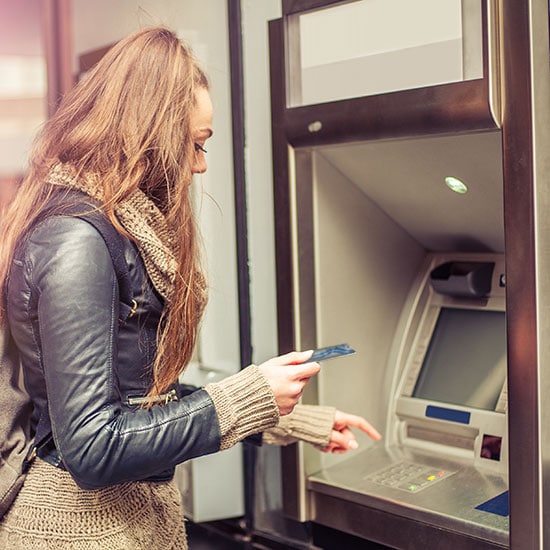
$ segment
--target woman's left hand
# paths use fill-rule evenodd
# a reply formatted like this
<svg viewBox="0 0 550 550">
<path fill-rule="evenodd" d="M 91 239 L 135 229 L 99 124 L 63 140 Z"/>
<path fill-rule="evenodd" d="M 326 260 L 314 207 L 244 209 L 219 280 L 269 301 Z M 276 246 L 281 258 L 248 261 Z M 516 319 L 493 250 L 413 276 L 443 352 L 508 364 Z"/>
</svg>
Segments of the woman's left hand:
<svg viewBox="0 0 550 550">
<path fill-rule="evenodd" d="M 364 418 L 337 410 L 335 414 L 333 428 L 328 445 L 321 449 L 323 452 L 342 453 L 358 448 L 358 444 L 356 439 L 349 427 L 354 427 L 359 429 L 373 439 L 377 441 L 382 438 L 381 434 Z"/>
</svg>

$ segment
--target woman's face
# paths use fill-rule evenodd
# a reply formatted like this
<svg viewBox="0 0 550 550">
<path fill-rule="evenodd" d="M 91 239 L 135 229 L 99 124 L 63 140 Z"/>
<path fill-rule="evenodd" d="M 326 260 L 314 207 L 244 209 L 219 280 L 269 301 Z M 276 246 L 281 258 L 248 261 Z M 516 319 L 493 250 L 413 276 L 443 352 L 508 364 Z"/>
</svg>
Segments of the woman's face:
<svg viewBox="0 0 550 550">
<path fill-rule="evenodd" d="M 194 150 L 194 154 L 191 168 L 192 174 L 203 173 L 207 170 L 207 165 L 205 155 L 206 151 L 204 147 L 205 143 L 213 134 L 212 126 L 213 120 L 213 108 L 209 92 L 204 88 L 199 88 L 196 92 L 196 103 L 194 111 L 191 114 L 191 130 L 193 138 Z"/>
</svg>

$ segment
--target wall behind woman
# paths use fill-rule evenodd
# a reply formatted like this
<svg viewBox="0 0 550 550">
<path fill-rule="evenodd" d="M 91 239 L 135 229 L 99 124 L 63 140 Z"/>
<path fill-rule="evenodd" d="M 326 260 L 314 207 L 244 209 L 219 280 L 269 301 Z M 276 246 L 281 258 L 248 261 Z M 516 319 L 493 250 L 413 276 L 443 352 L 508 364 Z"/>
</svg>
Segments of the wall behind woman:
<svg viewBox="0 0 550 550">
<path fill-rule="evenodd" d="M 0 208 L 11 200 L 27 164 L 27 157 L 34 135 L 46 116 L 46 72 L 41 27 L 41 5 L 39 0 L 23 0 L 16 2 L 8 2 L 4 0 L 1 4 L 0 33 Z"/>
<path fill-rule="evenodd" d="M 201 363 L 212 371 L 235 372 L 240 369 L 238 321 L 237 280 L 233 184 L 233 159 L 230 104 L 230 84 L 226 3 L 219 0 L 186 1 L 176 0 L 99 0 L 92 2 L 85 0 L 72 0 L 74 60 L 74 71 L 78 74 L 78 56 L 108 45 L 139 28 L 158 24 L 165 25 L 177 32 L 182 39 L 189 43 L 211 78 L 211 93 L 214 106 L 214 136 L 207 144 L 208 172 L 195 177 L 195 187 L 202 234 L 206 251 L 206 264 L 210 287 L 210 300 L 204 320 L 199 346 Z"/>
</svg>

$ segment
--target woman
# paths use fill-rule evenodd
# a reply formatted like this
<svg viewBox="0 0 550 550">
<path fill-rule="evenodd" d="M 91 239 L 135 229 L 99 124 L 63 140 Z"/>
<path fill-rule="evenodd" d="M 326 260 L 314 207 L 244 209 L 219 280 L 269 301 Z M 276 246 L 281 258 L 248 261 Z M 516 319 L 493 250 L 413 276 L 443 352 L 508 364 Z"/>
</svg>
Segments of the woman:
<svg viewBox="0 0 550 550">
<path fill-rule="evenodd" d="M 166 28 L 140 30 L 117 44 L 66 97 L 37 140 L 27 176 L 3 222 L 4 244 L 1 251 L 0 276 L 3 290 L 2 321 L 7 321 L 22 358 L 25 383 L 34 405 L 33 426 L 46 423 L 51 436 L 40 446 L 20 494 L 0 524 L 0 546 L 12 548 L 51 547 L 60 548 L 187 548 L 181 506 L 173 481 L 174 466 L 186 460 L 224 449 L 254 434 L 263 433 L 264 441 L 283 444 L 302 439 L 326 451 L 342 452 L 357 445 L 349 426 L 355 426 L 377 439 L 379 435 L 364 419 L 325 407 L 295 406 L 308 379 L 320 371 L 318 363 L 306 363 L 312 352 L 293 352 L 247 368 L 230 377 L 184 396 L 177 381 L 191 357 L 206 298 L 206 283 L 200 266 L 190 194 L 191 175 L 206 171 L 205 143 L 212 134 L 212 110 L 207 79 L 186 47 Z M 119 324 L 120 290 L 111 256 L 99 232 L 85 220 L 62 212 L 75 204 L 89 210 L 100 210 L 124 238 L 124 254 L 130 278 L 134 307 L 126 320 Z"/>
</svg>

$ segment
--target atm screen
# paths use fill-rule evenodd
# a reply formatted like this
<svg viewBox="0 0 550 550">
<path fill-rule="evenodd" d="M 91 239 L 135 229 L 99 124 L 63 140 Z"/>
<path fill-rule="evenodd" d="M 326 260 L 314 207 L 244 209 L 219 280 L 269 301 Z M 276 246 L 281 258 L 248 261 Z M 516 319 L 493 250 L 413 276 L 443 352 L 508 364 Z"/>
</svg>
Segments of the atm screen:
<svg viewBox="0 0 550 550">
<path fill-rule="evenodd" d="M 412 397 L 494 411 L 506 377 L 506 341 L 505 312 L 471 309 L 442 308 L 439 315 Z"/>
</svg>

